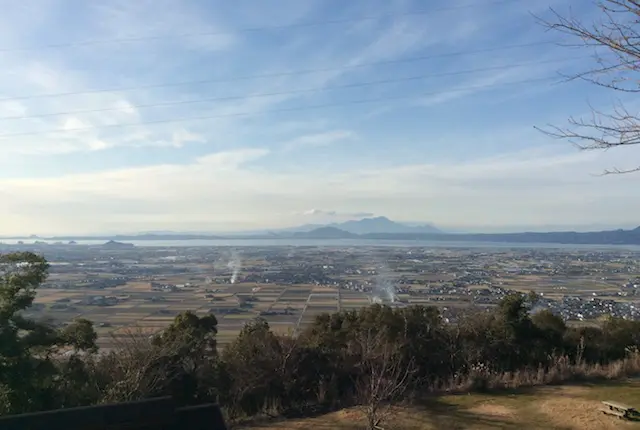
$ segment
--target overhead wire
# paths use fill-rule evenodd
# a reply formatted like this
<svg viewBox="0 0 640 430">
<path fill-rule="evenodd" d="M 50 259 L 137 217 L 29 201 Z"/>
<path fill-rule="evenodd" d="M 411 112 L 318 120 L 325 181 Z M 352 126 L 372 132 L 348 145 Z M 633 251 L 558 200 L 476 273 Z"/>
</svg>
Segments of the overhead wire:
<svg viewBox="0 0 640 430">
<path fill-rule="evenodd" d="M 337 66 L 293 71 L 220 78 L 151 84 L 143 85 L 115 87 L 65 92 L 15 96 L 0 98 L 0 101 L 12 101 L 81 95 L 114 92 L 134 91 L 147 89 L 171 87 L 197 85 L 216 83 L 231 82 L 255 79 L 269 78 L 300 75 L 367 67 L 415 62 L 433 59 L 455 57 L 507 50 L 548 45 L 558 43 L 553 41 L 541 41 L 531 43 L 507 45 L 495 47 L 435 54 L 397 59 Z"/>
<path fill-rule="evenodd" d="M 26 95 L 0 98 L 0 101 L 12 101 L 59 97 L 110 92 L 119 92 L 168 87 L 184 86 L 298 75 L 413 62 L 439 58 L 452 57 L 547 45 L 557 43 L 553 41 L 536 42 L 453 52 L 365 63 L 348 64 L 339 66 L 283 72 L 176 82 L 168 82 L 144 85 L 105 88 L 43 94 Z M 118 38 L 104 40 L 84 41 L 44 45 L 32 47 L 0 48 L 0 53 L 5 52 L 94 45 L 112 43 L 123 43 L 181 37 L 202 37 L 235 33 L 254 32 L 328 25 L 415 15 L 423 15 L 447 11 L 519 2 L 524 0 L 496 0 L 470 3 L 426 10 L 362 17 L 239 29 L 231 31 L 224 31 Z M 439 91 L 407 96 L 396 96 L 269 110 L 258 113 L 248 112 L 188 117 L 114 124 L 99 125 L 73 128 L 0 134 L 0 138 L 19 136 L 49 134 L 87 130 L 118 128 L 238 116 L 307 110 L 402 99 L 487 88 L 498 86 L 548 81 L 554 78 L 543 78 Z M 402 82 L 442 76 L 450 76 L 542 64 L 570 60 L 566 58 L 562 59 L 488 67 L 470 70 L 446 72 L 382 80 L 277 92 L 188 100 L 183 100 L 133 105 L 126 108 L 146 108 L 266 97 L 343 89 Z M 24 116 L 0 117 L 1 120 L 28 119 L 123 110 L 123 108 L 101 108 L 63 112 L 56 112 Z"/>
<path fill-rule="evenodd" d="M 158 107 L 164 107 L 214 102 L 251 99 L 257 98 L 320 92 L 344 89 L 355 88 L 414 81 L 437 77 L 454 76 L 491 71 L 498 71 L 543 64 L 559 63 L 584 58 L 582 57 L 573 57 L 511 64 L 464 70 L 459 71 L 443 72 L 398 78 L 386 79 L 373 81 L 357 82 L 346 84 L 264 93 L 185 100 L 140 104 L 130 104 L 125 107 L 116 107 L 79 110 L 30 115 L 0 117 L 0 120 L 21 120 L 80 114 L 121 111 L 129 109 L 142 109 Z"/>
<path fill-rule="evenodd" d="M 381 102 L 398 100 L 468 91 L 479 90 L 496 87 L 534 83 L 550 82 L 558 77 L 545 77 L 493 84 L 462 87 L 451 90 L 429 92 L 398 96 L 372 98 L 333 103 L 268 110 L 261 112 L 243 112 L 224 114 L 219 114 L 174 118 L 136 122 L 77 127 L 42 131 L 35 131 L 0 134 L 0 139 L 11 137 L 38 135 L 45 135 L 83 131 L 132 127 L 203 120 L 234 117 L 265 115 L 276 113 L 301 111 L 318 109 Z"/>
<path fill-rule="evenodd" d="M 42 50 L 47 49 L 68 48 L 115 43 L 127 43 L 166 39 L 216 36 L 243 33 L 250 33 L 288 29 L 323 26 L 382 19 L 387 18 L 424 15 L 442 12 L 460 10 L 478 7 L 485 7 L 503 4 L 523 2 L 527 0 L 493 0 L 468 3 L 460 5 L 442 7 L 425 10 L 410 11 L 398 13 L 392 13 L 369 16 L 318 21 L 269 26 L 256 27 L 232 30 L 176 34 L 141 36 L 82 41 L 48 44 L 26 47 L 0 47 L 0 53 L 7 52 Z"/>
</svg>

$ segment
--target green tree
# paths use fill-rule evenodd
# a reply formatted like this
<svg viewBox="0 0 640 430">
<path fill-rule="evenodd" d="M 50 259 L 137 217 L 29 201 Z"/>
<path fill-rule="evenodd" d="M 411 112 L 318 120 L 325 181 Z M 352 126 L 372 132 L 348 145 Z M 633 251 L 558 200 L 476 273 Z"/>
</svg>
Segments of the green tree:
<svg viewBox="0 0 640 430">
<path fill-rule="evenodd" d="M 58 390 L 59 386 L 58 369 L 55 359 L 61 348 L 71 345 L 76 349 L 95 349 L 95 334 L 90 323 L 82 322 L 72 324 L 68 332 L 61 332 L 49 325 L 26 318 L 23 313 L 33 304 L 37 289 L 47 278 L 49 265 L 44 257 L 28 252 L 20 252 L 0 255 L 0 402 L 0 413 L 16 413 L 55 408 L 59 405 Z"/>
<path fill-rule="evenodd" d="M 548 309 L 543 309 L 533 314 L 531 318 L 535 326 L 540 329 L 545 331 L 552 332 L 558 334 L 562 337 L 567 329 L 566 325 L 564 321 L 560 316 L 556 315 Z"/>
<path fill-rule="evenodd" d="M 235 413 L 254 414 L 264 409 L 271 402 L 280 400 L 284 392 L 284 382 L 281 377 L 282 349 L 278 338 L 271 330 L 266 320 L 259 318 L 246 324 L 234 342 L 224 349 L 222 356 L 225 367 L 233 384 L 229 388 L 229 400 L 236 409 Z M 275 408 L 281 405 L 270 405 Z"/>
<path fill-rule="evenodd" d="M 97 333 L 95 332 L 93 322 L 83 318 L 79 318 L 64 328 L 61 333 L 61 337 L 67 345 L 73 347 L 74 352 L 85 351 L 94 353 L 97 352 L 98 348 L 96 344 L 97 337 Z"/>
<path fill-rule="evenodd" d="M 207 353 L 215 355 L 216 351 L 217 320 L 215 316 L 211 314 L 201 317 L 190 311 L 186 311 L 176 316 L 173 322 L 159 335 L 154 338 L 155 345 L 181 344 L 183 348 L 191 349 L 196 348 L 204 348 Z"/>
<path fill-rule="evenodd" d="M 216 386 L 217 382 L 216 373 L 218 357 L 216 346 L 217 320 L 215 316 L 211 314 L 201 317 L 190 311 L 186 311 L 176 316 L 172 324 L 159 335 L 154 338 L 152 344 L 158 350 L 159 364 L 166 374 L 170 394 L 179 402 L 187 404 L 208 400 L 217 394 Z"/>
<path fill-rule="evenodd" d="M 602 346 L 608 360 L 621 359 L 631 351 L 640 348 L 640 322 L 620 318 L 606 317 L 602 325 L 603 342 Z"/>
<path fill-rule="evenodd" d="M 404 334 L 396 339 L 402 347 L 404 357 L 403 363 L 415 362 L 415 372 L 413 372 L 413 382 L 428 384 L 433 383 L 435 379 L 449 376 L 455 362 L 452 358 L 453 356 L 451 349 L 450 334 L 445 328 L 439 309 L 434 306 L 411 306 L 403 309 L 396 309 L 397 316 L 404 324 Z"/>
<path fill-rule="evenodd" d="M 165 395 L 170 395 L 180 404 L 188 404 L 216 400 L 218 380 L 218 360 L 216 346 L 217 320 L 214 315 L 198 316 L 192 312 L 188 311 L 177 315 L 171 324 L 161 333 L 151 337 L 143 332 L 132 330 L 116 340 L 116 349 L 109 354 L 101 358 L 97 366 L 100 380 L 105 373 L 111 376 L 104 388 L 104 400 L 109 402 L 128 401 Z"/>
</svg>

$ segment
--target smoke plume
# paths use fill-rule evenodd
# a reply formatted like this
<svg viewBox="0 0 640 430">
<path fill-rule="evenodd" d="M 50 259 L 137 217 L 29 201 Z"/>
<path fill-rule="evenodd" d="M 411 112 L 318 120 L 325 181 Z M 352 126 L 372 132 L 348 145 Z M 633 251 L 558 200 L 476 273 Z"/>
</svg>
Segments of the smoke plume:
<svg viewBox="0 0 640 430">
<path fill-rule="evenodd" d="M 393 304 L 396 300 L 396 289 L 394 284 L 391 278 L 388 267 L 385 265 L 381 265 L 378 271 L 378 275 L 372 292 L 372 296 L 378 300 L 385 300 Z"/>
<path fill-rule="evenodd" d="M 231 259 L 227 265 L 228 268 L 232 270 L 232 275 L 230 281 L 231 284 L 235 284 L 237 280 L 238 275 L 241 269 L 241 262 L 242 264 L 240 257 L 237 253 L 234 252 Z"/>
</svg>

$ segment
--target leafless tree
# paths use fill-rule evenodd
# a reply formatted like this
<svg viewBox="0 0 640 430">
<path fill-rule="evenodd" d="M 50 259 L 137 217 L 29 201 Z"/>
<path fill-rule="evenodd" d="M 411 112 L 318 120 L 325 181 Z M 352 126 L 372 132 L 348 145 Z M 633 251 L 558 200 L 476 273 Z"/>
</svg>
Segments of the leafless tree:
<svg viewBox="0 0 640 430">
<path fill-rule="evenodd" d="M 353 343 L 352 348 L 359 357 L 359 374 L 355 385 L 357 402 L 365 408 L 368 430 L 382 429 L 381 424 L 387 420 L 393 413 L 393 406 L 403 399 L 410 385 L 412 376 L 415 372 L 416 367 L 413 361 L 406 362 L 399 353 L 401 349 L 397 342 L 391 342 L 385 333 L 370 329 L 363 331 L 357 335 Z"/>
<path fill-rule="evenodd" d="M 102 357 L 99 363 L 103 371 L 109 372 L 111 381 L 105 392 L 103 402 L 113 402 L 139 400 L 156 393 L 166 386 L 172 376 L 162 361 L 163 357 L 168 356 L 174 352 L 166 349 L 170 347 L 161 348 L 155 347 L 152 343 L 150 334 L 142 328 L 128 329 L 113 337 L 114 350 L 106 356 Z"/>
<path fill-rule="evenodd" d="M 639 93 L 640 89 L 638 78 L 640 70 L 640 0 L 599 0 L 594 2 L 601 12 L 602 17 L 598 22 L 586 23 L 572 16 L 564 16 L 552 9 L 553 20 L 539 20 L 546 28 L 574 37 L 578 42 L 572 46 L 591 48 L 594 52 L 595 66 L 590 70 L 568 77 L 569 80 L 583 80 L 620 93 Z M 606 150 L 613 148 L 640 144 L 640 117 L 618 101 L 608 113 L 591 108 L 590 118 L 569 118 L 569 125 L 565 127 L 552 126 L 543 132 L 553 137 L 569 140 L 581 150 Z M 604 174 L 625 173 L 640 171 L 640 166 L 630 168 L 605 170 Z"/>
</svg>

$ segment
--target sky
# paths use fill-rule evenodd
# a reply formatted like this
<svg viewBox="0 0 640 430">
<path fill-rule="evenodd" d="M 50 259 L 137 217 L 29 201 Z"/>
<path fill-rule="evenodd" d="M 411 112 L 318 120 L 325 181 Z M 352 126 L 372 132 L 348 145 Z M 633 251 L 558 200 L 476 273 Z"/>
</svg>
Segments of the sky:
<svg viewBox="0 0 640 430">
<path fill-rule="evenodd" d="M 563 82 L 563 75 L 589 70 L 594 64 L 592 52 L 560 45 L 567 37 L 546 31 L 534 17 L 549 17 L 549 7 L 591 22 L 599 16 L 588 1 L 402 0 L 136 0 L 24 0 L 3 2 L 0 17 L 0 235 L 104 234 L 167 230 L 178 231 L 223 232 L 288 227 L 301 224 L 337 222 L 369 216 L 385 216 L 396 221 L 431 223 L 445 230 L 506 231 L 560 228 L 634 227 L 640 224 L 640 174 L 599 176 L 604 169 L 637 167 L 638 148 L 584 152 L 535 130 L 534 126 L 565 125 L 568 117 L 589 115 L 590 105 L 606 111 L 622 96 L 583 82 Z"/>
</svg>

